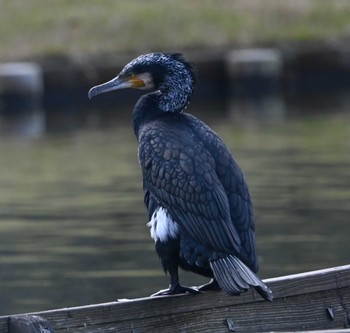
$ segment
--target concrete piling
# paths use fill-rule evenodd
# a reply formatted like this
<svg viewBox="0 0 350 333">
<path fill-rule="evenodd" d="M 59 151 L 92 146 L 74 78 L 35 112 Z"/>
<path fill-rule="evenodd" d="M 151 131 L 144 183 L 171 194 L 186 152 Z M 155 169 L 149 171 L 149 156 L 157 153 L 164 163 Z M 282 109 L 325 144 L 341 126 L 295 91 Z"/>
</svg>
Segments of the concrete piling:
<svg viewBox="0 0 350 333">
<path fill-rule="evenodd" d="M 12 133 L 32 136 L 33 135 L 39 135 L 43 131 L 45 126 L 44 115 L 42 108 L 42 101 L 44 88 L 42 71 L 40 66 L 34 63 L 6 63 L 0 65 L 0 131 L 7 134 Z"/>
<path fill-rule="evenodd" d="M 242 50 L 234 50 L 228 53 L 226 60 L 226 64 L 230 83 L 230 113 L 235 117 L 242 116 L 242 111 L 248 110 L 250 115 L 245 112 L 243 114 L 245 119 L 258 118 L 270 119 L 283 118 L 285 111 L 284 103 L 281 97 L 281 77 L 283 69 L 283 59 L 280 51 L 275 49 L 244 49 Z"/>
</svg>

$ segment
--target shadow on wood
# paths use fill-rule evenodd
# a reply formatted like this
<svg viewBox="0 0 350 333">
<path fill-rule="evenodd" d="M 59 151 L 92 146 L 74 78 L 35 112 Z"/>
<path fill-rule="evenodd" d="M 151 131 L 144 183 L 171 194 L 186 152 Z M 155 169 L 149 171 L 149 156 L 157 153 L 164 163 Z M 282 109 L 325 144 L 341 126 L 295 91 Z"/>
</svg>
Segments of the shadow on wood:
<svg viewBox="0 0 350 333">
<path fill-rule="evenodd" d="M 274 302 L 264 301 L 253 289 L 238 297 L 229 296 L 222 292 L 209 292 L 198 295 L 188 295 L 168 296 L 130 300 L 40 312 L 36 314 L 47 320 L 56 333 L 69 332 L 85 333 L 102 332 L 160 332 L 164 333 L 177 332 L 256 332 L 279 331 L 296 331 L 342 329 L 350 327 L 350 265 L 270 279 L 264 281 L 274 292 Z M 8 320 L 14 317 L 0 317 L 0 332 L 9 333 Z"/>
</svg>

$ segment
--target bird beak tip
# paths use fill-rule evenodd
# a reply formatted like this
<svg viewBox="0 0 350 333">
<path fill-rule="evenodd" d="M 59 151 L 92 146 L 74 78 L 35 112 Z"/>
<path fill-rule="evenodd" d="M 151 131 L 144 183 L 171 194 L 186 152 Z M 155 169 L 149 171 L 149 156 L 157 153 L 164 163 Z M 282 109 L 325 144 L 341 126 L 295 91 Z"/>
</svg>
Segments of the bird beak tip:
<svg viewBox="0 0 350 333">
<path fill-rule="evenodd" d="M 104 93 L 115 90 L 123 89 L 128 88 L 133 88 L 135 83 L 131 80 L 127 81 L 119 78 L 120 77 L 116 77 L 116 78 L 111 80 L 107 82 L 91 88 L 88 93 L 88 97 L 90 100 L 95 96 L 99 94 Z"/>
<path fill-rule="evenodd" d="M 104 91 L 99 91 L 98 87 L 100 86 L 95 86 L 93 87 L 89 90 L 88 95 L 89 100 L 92 100 L 93 98 L 94 97 Z"/>
<path fill-rule="evenodd" d="M 89 100 L 92 100 L 93 96 L 94 98 L 93 92 L 93 88 L 91 88 L 88 93 L 88 96 Z"/>
</svg>

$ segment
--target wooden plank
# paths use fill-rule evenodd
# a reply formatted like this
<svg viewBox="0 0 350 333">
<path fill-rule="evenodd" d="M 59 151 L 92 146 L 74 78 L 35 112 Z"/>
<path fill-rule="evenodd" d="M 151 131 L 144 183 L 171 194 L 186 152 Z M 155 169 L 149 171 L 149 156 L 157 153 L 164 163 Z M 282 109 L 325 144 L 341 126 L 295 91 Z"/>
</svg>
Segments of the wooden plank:
<svg viewBox="0 0 350 333">
<path fill-rule="evenodd" d="M 53 329 L 51 327 L 49 322 L 43 318 L 39 316 L 33 315 L 20 315 L 18 316 L 13 316 L 9 317 L 8 323 L 8 327 L 9 333 L 53 333 Z"/>
<path fill-rule="evenodd" d="M 332 329 L 328 330 L 318 330 L 300 331 L 285 331 L 279 333 L 350 333 L 350 329 Z"/>
<path fill-rule="evenodd" d="M 271 302 L 264 301 L 254 290 L 238 297 L 231 297 L 221 292 L 217 293 L 210 292 L 199 295 L 188 295 L 148 298 L 56 310 L 47 311 L 36 313 L 50 322 L 56 333 L 72 331 L 85 333 L 102 332 L 172 332 L 176 331 L 185 332 L 227 332 L 231 331 L 240 332 L 253 332 L 271 331 L 317 329 L 325 329 L 349 327 L 350 287 L 350 265 L 335 268 L 265 280 L 273 291 L 275 300 Z M 0 317 L 0 332 L 8 333 L 7 322 L 7 317 Z"/>
</svg>

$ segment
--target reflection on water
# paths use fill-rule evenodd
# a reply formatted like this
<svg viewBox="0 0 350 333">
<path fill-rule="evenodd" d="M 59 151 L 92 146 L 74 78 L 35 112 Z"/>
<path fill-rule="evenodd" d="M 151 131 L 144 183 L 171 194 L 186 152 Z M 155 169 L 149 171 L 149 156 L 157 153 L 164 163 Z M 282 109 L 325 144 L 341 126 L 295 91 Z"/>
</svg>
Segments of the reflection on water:
<svg viewBox="0 0 350 333">
<path fill-rule="evenodd" d="M 45 117 L 43 109 L 38 108 L 32 109 L 26 108 L 24 109 L 16 110 L 14 113 L 12 109 L 11 112 L 0 112 L 0 133 L 7 134 L 12 134 L 21 136 L 32 137 L 39 137 L 44 133 L 45 129 Z"/>
<path fill-rule="evenodd" d="M 136 156 L 137 146 L 128 120 L 109 129 L 82 131 L 51 135 L 31 140 L 3 136 L 0 143 L 0 288 L 0 315 L 109 301 L 119 298 L 128 298 L 145 296 L 167 286 L 168 282 L 162 271 L 146 226 L 147 219 L 143 205 L 140 173 Z M 263 278 L 339 265 L 348 263 L 350 245 L 348 241 L 350 206 L 350 116 L 338 109 L 323 115 L 301 116 L 272 122 L 256 121 L 233 121 L 229 116 L 212 119 L 209 124 L 223 137 L 245 171 L 253 195 L 257 220 L 257 240 L 261 266 L 260 274 Z M 191 274 L 184 274 L 184 283 L 199 284 L 206 280 Z"/>
</svg>

